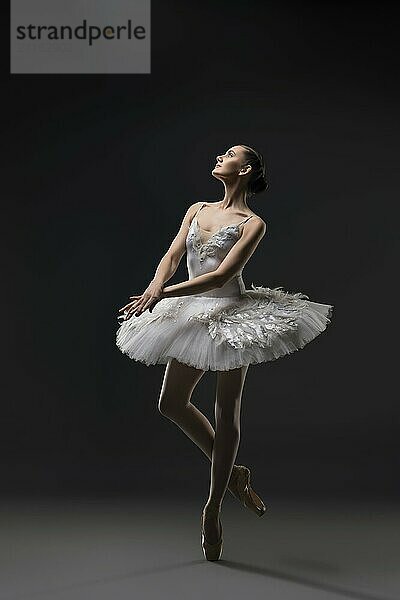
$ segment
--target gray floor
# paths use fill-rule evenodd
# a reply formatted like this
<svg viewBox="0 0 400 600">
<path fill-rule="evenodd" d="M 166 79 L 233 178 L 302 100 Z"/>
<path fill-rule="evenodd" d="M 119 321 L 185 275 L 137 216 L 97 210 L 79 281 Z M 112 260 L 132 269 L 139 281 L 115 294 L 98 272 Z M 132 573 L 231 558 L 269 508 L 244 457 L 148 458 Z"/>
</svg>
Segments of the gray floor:
<svg viewBox="0 0 400 600">
<path fill-rule="evenodd" d="M 2 501 L 0 508 L 1 530 L 1 599 L 109 600 L 128 599 L 209 599 L 330 600 L 347 598 L 366 599 L 400 599 L 400 507 L 394 503 L 363 501 L 292 500 L 288 498 L 269 498 L 270 511 L 259 519 L 227 494 L 223 510 L 224 552 L 220 562 L 204 561 L 200 543 L 200 523 L 201 501 L 183 503 L 164 499 L 79 499 L 59 500 L 43 499 Z"/>
</svg>

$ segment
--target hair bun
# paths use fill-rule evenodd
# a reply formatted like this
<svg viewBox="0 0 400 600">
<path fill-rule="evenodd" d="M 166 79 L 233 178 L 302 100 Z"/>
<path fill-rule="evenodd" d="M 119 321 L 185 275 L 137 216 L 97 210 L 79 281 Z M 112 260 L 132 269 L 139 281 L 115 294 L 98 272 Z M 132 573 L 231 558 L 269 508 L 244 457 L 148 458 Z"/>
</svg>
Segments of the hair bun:
<svg viewBox="0 0 400 600">
<path fill-rule="evenodd" d="M 251 195 L 262 192 L 263 191 L 267 188 L 267 181 L 265 176 L 263 172 L 261 170 L 252 181 L 251 180 L 248 187 L 251 194 Z"/>
<path fill-rule="evenodd" d="M 248 184 L 247 191 L 248 197 L 263 191 L 268 187 L 268 183 L 266 173 L 266 168 L 264 159 L 261 153 L 258 152 L 249 146 L 241 144 L 241 146 L 245 149 L 246 157 L 246 162 L 251 166 L 253 171 Z"/>
</svg>

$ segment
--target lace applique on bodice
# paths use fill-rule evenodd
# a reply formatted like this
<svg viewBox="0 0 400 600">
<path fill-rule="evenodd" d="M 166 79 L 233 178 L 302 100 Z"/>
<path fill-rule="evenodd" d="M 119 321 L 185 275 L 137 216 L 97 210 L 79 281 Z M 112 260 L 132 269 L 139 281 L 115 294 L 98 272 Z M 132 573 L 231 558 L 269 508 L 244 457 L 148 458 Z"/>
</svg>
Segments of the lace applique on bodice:
<svg viewBox="0 0 400 600">
<path fill-rule="evenodd" d="M 195 216 L 192 221 L 191 226 L 195 231 L 191 239 L 193 247 L 197 254 L 201 263 L 208 256 L 213 256 L 217 253 L 218 249 L 222 249 L 226 246 L 226 242 L 229 238 L 236 242 L 239 236 L 239 225 L 229 225 L 221 228 L 215 232 L 204 242 L 202 242 L 201 233 L 201 229 L 198 223 L 197 217 Z"/>
<path fill-rule="evenodd" d="M 211 235 L 207 240 L 203 242 L 201 236 L 201 229 L 198 223 L 197 216 L 198 212 L 206 205 L 203 203 L 193 218 L 189 228 L 186 240 L 187 256 L 187 264 L 189 279 L 197 276 L 217 269 L 229 251 L 240 237 L 240 226 L 254 215 L 250 215 L 239 223 L 223 226 Z M 240 271 L 236 276 L 221 288 L 205 292 L 198 295 L 215 297 L 218 296 L 232 296 L 239 295 L 244 292 L 245 288 Z"/>
</svg>

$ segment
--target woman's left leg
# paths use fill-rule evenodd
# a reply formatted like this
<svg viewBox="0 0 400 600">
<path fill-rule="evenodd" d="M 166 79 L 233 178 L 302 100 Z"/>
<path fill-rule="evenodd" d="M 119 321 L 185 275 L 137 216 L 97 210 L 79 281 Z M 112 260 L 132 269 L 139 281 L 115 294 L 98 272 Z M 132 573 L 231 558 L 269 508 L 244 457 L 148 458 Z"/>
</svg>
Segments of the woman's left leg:
<svg viewBox="0 0 400 600">
<path fill-rule="evenodd" d="M 215 406 L 215 436 L 213 445 L 209 496 L 204 508 L 206 517 L 208 511 L 210 518 L 206 518 L 204 524 L 206 537 L 210 543 L 215 543 L 219 539 L 218 526 L 218 516 L 214 509 L 221 508 L 224 496 L 228 485 L 240 442 L 240 429 L 241 401 L 243 388 L 248 366 L 228 371 L 218 371 L 217 376 L 217 386 Z"/>
</svg>

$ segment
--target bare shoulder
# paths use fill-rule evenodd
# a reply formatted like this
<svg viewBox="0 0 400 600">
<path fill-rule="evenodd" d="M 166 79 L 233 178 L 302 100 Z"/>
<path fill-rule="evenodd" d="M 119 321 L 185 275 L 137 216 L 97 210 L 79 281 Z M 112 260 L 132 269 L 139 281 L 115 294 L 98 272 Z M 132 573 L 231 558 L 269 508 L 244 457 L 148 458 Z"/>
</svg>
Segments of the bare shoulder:
<svg viewBox="0 0 400 600">
<path fill-rule="evenodd" d="M 259 216 L 254 213 L 251 213 L 251 214 L 253 218 L 249 219 L 246 223 L 246 225 L 249 225 L 249 229 L 251 228 L 264 236 L 267 231 L 267 223 Z"/>
<path fill-rule="evenodd" d="M 200 207 L 202 203 L 203 202 L 195 202 L 186 207 L 186 211 L 183 218 L 183 224 L 185 225 L 189 225 L 190 223 L 197 211 Z"/>
<path fill-rule="evenodd" d="M 192 204 L 187 208 L 186 214 L 191 215 L 195 213 L 200 207 L 200 206 L 205 203 L 200 201 Z"/>
</svg>

